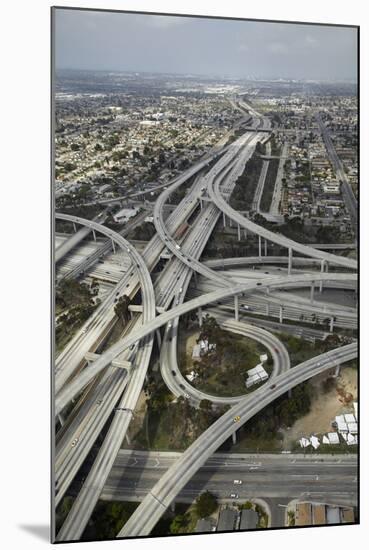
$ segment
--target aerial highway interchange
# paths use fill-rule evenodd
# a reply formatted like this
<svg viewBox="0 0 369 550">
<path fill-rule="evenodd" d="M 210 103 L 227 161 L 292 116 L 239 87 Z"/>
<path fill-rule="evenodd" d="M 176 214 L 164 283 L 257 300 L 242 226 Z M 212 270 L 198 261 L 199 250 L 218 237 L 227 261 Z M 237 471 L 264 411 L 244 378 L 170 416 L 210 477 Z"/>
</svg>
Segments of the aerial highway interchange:
<svg viewBox="0 0 369 550">
<path fill-rule="evenodd" d="M 227 498 L 226 479 L 235 457 L 226 460 L 216 450 L 244 424 L 269 404 L 301 383 L 358 357 L 356 340 L 291 367 L 288 349 L 272 330 L 273 324 L 288 318 L 291 333 L 301 336 L 302 332 L 322 339 L 337 328 L 357 329 L 356 308 L 313 299 L 324 288 L 357 290 L 357 260 L 324 249 L 302 244 L 259 225 L 230 206 L 229 199 L 237 181 L 255 150 L 257 143 L 268 143 L 272 131 L 270 120 L 242 100 L 230 99 L 243 116 L 234 128 L 244 132 L 227 146 L 228 135 L 200 160 L 164 187 L 154 205 L 153 217 L 156 233 L 141 253 L 126 239 L 124 230 L 119 233 L 105 226 L 105 210 L 92 220 L 58 212 L 55 219 L 82 227 L 54 251 L 58 263 L 90 234 L 103 235 L 106 239 L 94 252 L 57 279 L 81 277 L 96 266 L 99 259 L 120 249 L 126 267 L 114 277 L 114 287 L 106 292 L 104 299 L 56 358 L 54 373 L 54 396 L 55 421 L 59 428 L 55 437 L 55 506 L 60 503 L 102 432 L 103 440 L 70 510 L 56 537 L 56 541 L 79 540 L 99 499 L 139 500 L 140 505 L 120 531 L 118 537 L 147 536 L 176 499 L 193 500 L 198 494 L 196 484 L 207 469 L 216 468 L 216 473 L 207 486 L 222 499 Z M 180 317 L 195 312 L 201 325 L 203 313 L 209 312 L 226 331 L 253 339 L 263 344 L 273 360 L 272 372 L 268 381 L 250 394 L 224 398 L 199 391 L 183 377 L 177 364 L 177 337 Z M 148 374 L 155 337 L 160 349 L 160 372 L 163 380 L 174 397 L 187 399 L 196 408 L 202 400 L 230 407 L 182 453 L 167 455 L 150 455 L 148 460 L 157 460 L 159 468 L 147 463 L 148 458 L 121 450 Z M 356 457 L 350 457 L 339 463 L 325 459 L 318 465 L 298 459 L 290 469 L 292 457 L 279 455 L 271 458 L 250 457 L 251 467 L 246 466 L 241 496 L 271 496 L 296 497 L 309 492 L 310 480 L 316 480 L 316 492 L 336 502 L 356 502 Z M 258 237 L 258 256 L 205 261 L 200 256 L 219 221 L 234 224 L 241 239 L 241 231 Z M 139 293 L 141 302 L 131 307 L 131 316 L 120 339 L 101 353 L 97 353 L 115 322 L 114 306 L 118 298 L 128 296 L 132 301 Z M 326 332 L 300 325 L 301 314 L 321 315 L 329 319 Z M 192 178 L 193 184 L 168 216 L 164 217 L 164 209 L 172 194 Z M 267 256 L 268 242 L 287 250 L 286 256 Z M 153 278 L 153 272 L 165 253 L 168 258 L 161 272 Z M 300 298 L 293 291 L 306 288 L 311 299 Z M 191 217 L 186 232 L 179 237 L 177 232 Z M 344 475 L 332 485 L 332 470 Z M 300 474 L 302 468 L 305 478 L 292 484 L 292 477 Z M 138 486 L 134 480 L 139 467 L 141 480 Z M 270 319 L 256 319 L 255 313 L 262 313 Z M 255 205 L 260 205 L 260 191 L 258 187 Z M 289 478 L 289 490 L 283 489 Z M 110 201 L 100 201 L 104 208 Z M 264 491 L 256 491 L 259 483 Z"/>
</svg>

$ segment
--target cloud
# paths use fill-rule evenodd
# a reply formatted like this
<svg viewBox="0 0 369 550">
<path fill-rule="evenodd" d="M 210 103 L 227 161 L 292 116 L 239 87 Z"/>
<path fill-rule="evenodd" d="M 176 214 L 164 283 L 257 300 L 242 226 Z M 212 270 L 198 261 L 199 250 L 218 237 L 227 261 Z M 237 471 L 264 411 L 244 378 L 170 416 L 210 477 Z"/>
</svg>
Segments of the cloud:
<svg viewBox="0 0 369 550">
<path fill-rule="evenodd" d="M 284 44 L 280 42 L 272 42 L 267 45 L 267 47 L 268 51 L 273 54 L 287 54 L 289 50 L 287 46 Z"/>
<path fill-rule="evenodd" d="M 145 18 L 145 23 L 148 27 L 157 28 L 161 29 L 174 27 L 180 25 L 186 24 L 186 17 L 163 16 L 149 16 Z"/>
<path fill-rule="evenodd" d="M 248 52 L 250 51 L 250 47 L 246 44 L 239 44 L 238 46 L 238 50 L 241 52 Z"/>
<path fill-rule="evenodd" d="M 319 41 L 317 39 L 310 35 L 307 35 L 305 38 L 305 43 L 309 46 L 311 47 L 315 47 L 319 45 Z"/>
</svg>

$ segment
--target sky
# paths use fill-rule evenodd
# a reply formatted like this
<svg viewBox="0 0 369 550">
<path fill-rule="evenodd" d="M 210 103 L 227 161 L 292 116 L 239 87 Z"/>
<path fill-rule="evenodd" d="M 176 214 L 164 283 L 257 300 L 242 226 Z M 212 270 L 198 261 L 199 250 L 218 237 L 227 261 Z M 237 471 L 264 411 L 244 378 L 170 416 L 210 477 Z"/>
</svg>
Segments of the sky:
<svg viewBox="0 0 369 550">
<path fill-rule="evenodd" d="M 57 9 L 55 19 L 55 50 L 56 68 L 119 71 L 150 72 L 205 75 L 244 78 L 277 78 L 331 80 L 356 80 L 357 32 L 355 28 L 225 20 L 103 12 Z"/>
</svg>

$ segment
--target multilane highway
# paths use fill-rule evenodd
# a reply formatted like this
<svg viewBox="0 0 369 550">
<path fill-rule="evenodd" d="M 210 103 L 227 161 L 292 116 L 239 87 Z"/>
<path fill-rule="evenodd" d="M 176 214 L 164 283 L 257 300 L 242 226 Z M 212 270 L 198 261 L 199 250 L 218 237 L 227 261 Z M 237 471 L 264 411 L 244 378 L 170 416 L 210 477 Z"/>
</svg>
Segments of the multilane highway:
<svg viewBox="0 0 369 550">
<path fill-rule="evenodd" d="M 117 537 L 143 536 L 149 535 L 154 526 L 176 497 L 199 469 L 224 441 L 241 426 L 266 406 L 295 386 L 328 369 L 353 359 L 357 356 L 357 342 L 328 352 L 307 361 L 275 378 L 272 384 L 265 384 L 259 389 L 226 412 L 197 439 L 166 472 L 154 486 L 118 534 Z M 241 420 L 235 421 L 239 416 Z"/>
<path fill-rule="evenodd" d="M 236 297 L 241 294 L 263 289 L 267 291 L 279 287 L 293 288 L 302 284 L 309 286 L 314 282 L 343 281 L 355 283 L 357 277 L 352 274 L 316 273 L 277 276 L 273 278 L 266 277 L 245 283 L 234 281 L 225 274 L 225 281 L 218 281 L 224 287 L 185 303 L 182 303 L 192 274 L 200 264 L 198 260 L 222 208 L 212 199 L 216 207 L 202 199 L 203 179 L 200 175 L 188 194 L 164 224 L 162 215 L 163 199 L 157 209 L 161 234 L 154 237 L 144 251 L 145 279 L 158 260 L 165 245 L 172 253 L 173 258 L 164 270 L 159 283 L 154 285 L 153 310 L 160 305 L 160 315 L 148 321 L 141 319 L 141 313 L 120 341 L 111 347 L 65 385 L 56 396 L 56 413 L 61 412 L 70 401 L 105 371 L 114 360 L 127 357 L 127 352 L 133 345 L 144 354 L 144 367 L 139 361 L 126 385 L 103 445 L 71 512 L 58 535 L 58 540 L 76 540 L 80 537 L 106 481 L 133 413 L 144 379 L 151 353 L 153 334 L 158 328 L 167 324 L 167 333 L 171 323 L 176 323 L 180 315 L 225 298 Z M 273 381 L 250 396 L 239 401 L 229 412 L 240 409 L 244 412 L 237 427 L 227 412 L 184 453 L 187 469 L 183 481 L 189 472 L 195 473 L 199 466 L 198 449 L 205 445 L 204 436 L 208 435 L 213 445 L 205 459 L 240 425 L 255 413 L 255 408 L 262 407 L 301 381 L 327 368 L 341 363 L 356 356 L 356 343 L 314 359 L 275 377 Z M 144 512 L 135 525 L 135 513 L 123 529 L 130 537 L 132 531 L 140 535 L 148 534 L 167 506 L 182 488 L 173 484 L 182 470 L 183 455 L 168 471 L 138 509 Z M 239 147 L 238 155 L 223 156 L 205 177 L 206 186 L 215 189 L 216 195 L 229 197 L 234 185 L 235 177 L 244 165 L 246 149 Z M 197 208 L 201 199 L 203 203 L 203 218 L 198 217 L 178 249 L 171 236 L 176 230 Z M 117 288 L 121 289 L 130 277 L 135 278 L 134 289 L 128 292 L 132 295 L 139 287 L 140 279 L 132 271 L 123 277 Z M 355 270 L 356 262 L 348 263 L 336 256 L 324 254 L 339 261 L 329 261 Z M 313 258 L 322 259 L 311 247 L 305 247 L 305 253 Z M 249 137 L 243 136 L 242 144 L 257 143 Z M 267 134 L 259 134 L 257 140 L 268 138 Z M 195 452 L 192 457 L 186 454 L 192 447 Z M 215 157 L 208 156 L 203 168 Z M 165 311 L 174 299 L 174 307 L 169 311 Z M 154 493 L 159 495 L 159 502 L 151 497 Z M 260 116 L 251 107 L 246 106 L 256 116 Z M 166 475 L 170 478 L 165 490 L 165 479 Z M 143 292 L 143 314 L 146 309 Z M 112 310 L 111 302 L 105 311 Z M 211 269 L 205 267 L 208 277 Z M 259 403 L 254 402 L 257 395 L 259 395 Z M 230 432 L 228 424 L 231 419 L 232 424 Z M 290 252 L 289 265 L 293 258 Z M 211 213 L 207 220 L 207 213 Z M 146 523 L 143 529 L 142 522 Z"/>
<path fill-rule="evenodd" d="M 98 373 L 112 362 L 117 355 L 142 338 L 150 334 L 165 324 L 171 321 L 175 318 L 188 312 L 206 305 L 210 303 L 220 301 L 226 297 L 235 296 L 249 292 L 260 287 L 272 289 L 285 287 L 286 288 L 292 288 L 297 284 L 305 282 L 308 287 L 313 280 L 317 282 L 331 280 L 357 280 L 356 274 L 326 273 L 317 273 L 313 275 L 301 275 L 297 274 L 288 276 L 271 278 L 267 277 L 262 282 L 258 281 L 250 281 L 246 283 L 235 285 L 212 292 L 175 307 L 168 311 L 161 314 L 151 321 L 145 324 L 132 334 L 113 345 L 89 366 L 80 373 L 64 388 L 56 395 L 55 402 L 55 415 L 59 414 L 63 409 Z"/>
<path fill-rule="evenodd" d="M 215 494 L 220 501 L 235 501 L 230 495 L 235 492 L 241 500 L 253 498 L 302 498 L 308 493 L 321 494 L 323 499 L 335 500 L 339 504 L 349 501 L 354 507 L 357 502 L 357 455 L 345 455 L 335 458 L 331 455 L 305 456 L 301 454 L 250 454 L 220 453 L 216 452 L 205 463 L 181 491 L 178 496 L 179 502 L 191 502 L 201 493 L 207 490 Z M 164 473 L 180 459 L 182 453 L 174 452 L 151 452 L 120 450 L 101 495 L 101 499 L 112 500 L 135 501 L 144 499 Z M 234 485 L 234 479 L 242 480 L 242 484 Z"/>
</svg>

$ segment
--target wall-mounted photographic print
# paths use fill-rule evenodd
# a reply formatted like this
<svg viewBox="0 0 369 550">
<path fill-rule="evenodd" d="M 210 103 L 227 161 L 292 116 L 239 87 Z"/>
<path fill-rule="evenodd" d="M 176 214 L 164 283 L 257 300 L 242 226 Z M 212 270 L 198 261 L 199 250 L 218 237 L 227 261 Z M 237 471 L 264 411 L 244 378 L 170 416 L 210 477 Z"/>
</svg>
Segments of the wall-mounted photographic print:
<svg viewBox="0 0 369 550">
<path fill-rule="evenodd" d="M 358 524 L 358 224 L 358 26 L 335 25 L 62 8 L 52 8 L 52 176 L 53 242 L 52 459 L 52 526 L 54 542 L 83 541 L 228 532 Z"/>
</svg>

